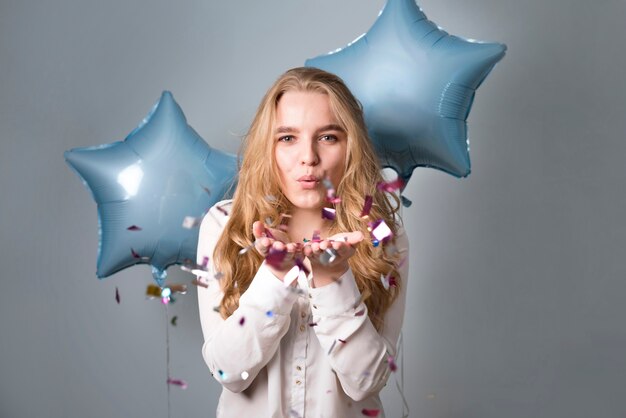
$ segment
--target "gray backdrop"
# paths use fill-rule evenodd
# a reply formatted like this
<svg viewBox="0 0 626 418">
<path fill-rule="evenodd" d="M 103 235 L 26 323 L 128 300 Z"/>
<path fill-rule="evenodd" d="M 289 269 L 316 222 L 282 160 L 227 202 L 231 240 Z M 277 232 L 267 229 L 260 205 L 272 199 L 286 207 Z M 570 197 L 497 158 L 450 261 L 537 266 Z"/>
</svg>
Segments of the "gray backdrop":
<svg viewBox="0 0 626 418">
<path fill-rule="evenodd" d="M 405 193 L 415 203 L 403 212 L 411 240 L 411 267 L 405 327 L 405 391 L 413 418 L 620 417 L 626 416 L 626 317 L 625 208 L 626 109 L 624 1 L 421 0 L 420 4 L 428 17 L 453 35 L 508 44 L 508 53 L 478 90 L 468 121 L 473 173 L 464 180 L 430 169 L 417 169 Z M 165 311 L 158 302 L 144 300 L 145 286 L 151 282 L 148 266 L 134 266 L 100 282 L 94 275 L 98 238 L 96 206 L 90 194 L 63 160 L 63 150 L 121 140 L 142 120 L 164 89 L 171 90 L 192 125 L 211 146 L 235 153 L 262 94 L 281 72 L 309 58 L 343 46 L 371 27 L 384 1 L 224 0 L 218 1 L 76 0 L 34 1 L 4 0 L 0 1 L 0 375 L 0 417 L 166 417 Z M 171 405 L 173 417 L 213 417 L 220 388 L 211 378 L 201 358 L 201 334 L 194 288 L 169 309 L 178 317 L 178 327 L 170 327 L 172 376 L 188 380 L 188 390 L 172 387 Z M 392 380 L 383 391 L 388 417 L 400 417 L 402 402 Z M 171 281 L 189 281 L 188 275 L 176 267 L 170 268 Z M 115 286 L 120 289 L 122 304 L 114 302 Z"/>
</svg>

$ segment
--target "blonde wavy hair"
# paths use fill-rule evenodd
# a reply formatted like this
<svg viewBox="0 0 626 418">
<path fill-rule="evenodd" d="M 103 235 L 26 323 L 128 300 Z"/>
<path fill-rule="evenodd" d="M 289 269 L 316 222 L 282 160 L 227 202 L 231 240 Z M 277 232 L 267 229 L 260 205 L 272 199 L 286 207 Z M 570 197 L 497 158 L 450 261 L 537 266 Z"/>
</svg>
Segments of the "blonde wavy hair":
<svg viewBox="0 0 626 418">
<path fill-rule="evenodd" d="M 272 220 L 270 226 L 275 228 L 281 223 L 281 214 L 289 214 L 291 203 L 282 192 L 274 155 L 274 126 L 277 105 L 283 94 L 288 91 L 316 92 L 328 95 L 331 108 L 340 125 L 347 134 L 347 148 L 345 172 L 335 191 L 342 201 L 336 205 L 336 218 L 329 231 L 329 236 L 346 231 L 361 231 L 366 239 L 355 246 L 355 254 L 348 260 L 368 311 L 369 318 L 380 333 L 384 322 L 384 315 L 400 292 L 401 282 L 397 267 L 398 255 L 384 250 L 382 244 L 375 248 L 368 239 L 367 221 L 360 217 L 366 194 L 373 197 L 369 220 L 383 219 L 395 235 L 398 228 L 395 215 L 400 207 L 400 199 L 394 194 L 389 194 L 377 189 L 377 184 L 382 180 L 381 167 L 367 133 L 361 105 L 354 97 L 341 79 L 333 74 L 315 68 L 301 67 L 289 70 L 280 77 L 264 96 L 242 145 L 243 156 L 239 170 L 239 177 L 233 199 L 233 209 L 224 230 L 217 243 L 212 257 L 216 270 L 222 273 L 221 284 L 224 295 L 218 311 L 225 320 L 237 309 L 240 296 L 249 286 L 264 258 L 257 251 L 248 251 L 240 255 L 238 251 L 253 244 L 252 225 L 254 221 Z M 389 275 L 396 277 L 396 286 L 386 290 L 381 281 L 381 275 Z M 395 207 L 391 204 L 389 196 L 395 201 Z"/>
</svg>

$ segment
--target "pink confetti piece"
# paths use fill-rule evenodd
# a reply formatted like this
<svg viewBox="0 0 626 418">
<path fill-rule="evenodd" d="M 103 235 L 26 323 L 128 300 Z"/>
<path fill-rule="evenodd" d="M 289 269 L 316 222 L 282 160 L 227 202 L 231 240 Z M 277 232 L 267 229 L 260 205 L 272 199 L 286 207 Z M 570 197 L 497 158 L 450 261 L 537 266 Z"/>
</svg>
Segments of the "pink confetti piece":
<svg viewBox="0 0 626 418">
<path fill-rule="evenodd" d="M 133 248 L 131 248 L 131 253 L 134 259 L 135 258 L 141 258 L 141 256 L 137 253 L 135 252 Z"/>
<path fill-rule="evenodd" d="M 115 299 L 118 305 L 119 303 L 120 305 L 120 296 L 119 291 L 117 286 L 116 285 L 115 292 Z"/>
<path fill-rule="evenodd" d="M 244 325 L 245 321 L 245 317 L 241 317 L 239 321 L 239 325 L 242 326 Z"/>
<path fill-rule="evenodd" d="M 265 259 L 267 263 L 271 266 L 275 268 L 280 269 L 283 261 L 287 254 L 287 249 L 279 250 L 272 247 L 269 252 Z"/>
<path fill-rule="evenodd" d="M 361 213 L 360 217 L 363 218 L 368 217 L 371 210 L 372 205 L 373 201 L 373 197 L 370 195 L 366 195 L 365 198 L 364 206 Z"/>
<path fill-rule="evenodd" d="M 325 176 L 322 180 L 322 182 L 327 191 L 327 195 L 326 198 L 328 202 L 333 203 L 337 203 L 342 202 L 340 198 L 336 196 L 336 192 L 334 186 L 331 181 L 329 177 Z"/>
<path fill-rule="evenodd" d="M 135 225 L 132 225 L 128 227 L 127 230 L 132 231 L 140 231 L 143 229 Z"/>
<path fill-rule="evenodd" d="M 312 323 L 307 324 L 311 327 L 317 326 L 319 324 L 316 322 Z"/>
<path fill-rule="evenodd" d="M 336 212 L 335 209 L 329 208 L 324 207 L 323 209 L 322 207 L 322 218 L 325 219 L 331 220 L 335 220 L 336 216 Z"/>
<path fill-rule="evenodd" d="M 178 379 L 176 379 L 168 378 L 167 381 L 168 384 L 179 386 L 183 389 L 185 389 L 189 386 L 187 384 L 184 380 Z"/>
<path fill-rule="evenodd" d="M 392 372 L 394 372 L 397 370 L 397 366 L 394 360 L 394 357 L 392 356 L 388 356 L 387 360 L 389 367 Z"/>
<path fill-rule="evenodd" d="M 265 228 L 265 229 L 264 233 L 265 231 L 266 236 L 272 239 L 276 240 L 276 239 L 268 228 Z"/>
<path fill-rule="evenodd" d="M 209 195 L 211 195 L 210 189 L 204 186 L 202 186 L 202 189 Z"/>
<path fill-rule="evenodd" d="M 394 180 L 387 182 L 383 181 L 378 183 L 377 186 L 378 190 L 382 190 L 386 192 L 394 192 L 397 190 L 402 188 L 404 184 L 403 180 L 399 177 Z"/>
<path fill-rule="evenodd" d="M 361 411 L 364 416 L 371 417 L 378 417 L 380 410 L 376 409 L 362 409 L 362 411 Z"/>
<path fill-rule="evenodd" d="M 321 242 L 320 234 L 320 230 L 315 230 L 314 229 L 313 234 L 311 241 L 314 242 Z"/>
<path fill-rule="evenodd" d="M 355 313 L 355 316 L 363 316 L 365 312 L 365 309 L 361 309 L 361 310 Z"/>
<path fill-rule="evenodd" d="M 344 344 L 348 342 L 347 341 L 342 339 L 338 339 L 338 341 Z"/>
<path fill-rule="evenodd" d="M 218 206 L 217 209 L 226 216 L 229 216 L 229 213 L 224 209 L 220 206 Z"/>
</svg>

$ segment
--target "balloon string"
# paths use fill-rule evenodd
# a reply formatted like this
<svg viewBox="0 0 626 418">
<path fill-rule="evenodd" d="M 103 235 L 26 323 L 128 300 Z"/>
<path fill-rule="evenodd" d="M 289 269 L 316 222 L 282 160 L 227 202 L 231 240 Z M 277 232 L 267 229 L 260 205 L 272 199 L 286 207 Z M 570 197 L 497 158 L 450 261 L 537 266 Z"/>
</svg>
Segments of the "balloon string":
<svg viewBox="0 0 626 418">
<path fill-rule="evenodd" d="M 166 326 L 166 359 L 167 377 L 166 381 L 167 391 L 167 404 L 168 418 L 172 417 L 171 416 L 170 397 L 170 355 L 169 332 L 169 317 L 168 304 L 164 304 L 165 308 Z"/>
</svg>

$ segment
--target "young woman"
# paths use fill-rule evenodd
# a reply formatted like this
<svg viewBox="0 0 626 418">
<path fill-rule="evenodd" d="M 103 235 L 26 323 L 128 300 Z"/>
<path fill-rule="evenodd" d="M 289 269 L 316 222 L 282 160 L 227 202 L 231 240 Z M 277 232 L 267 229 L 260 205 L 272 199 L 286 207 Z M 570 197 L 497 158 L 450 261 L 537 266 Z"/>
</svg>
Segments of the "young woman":
<svg viewBox="0 0 626 418">
<path fill-rule="evenodd" d="M 397 216 L 399 198 L 383 190 L 380 166 L 367 134 L 360 105 L 339 77 L 315 68 L 295 68 L 282 75 L 264 96 L 243 145 L 243 158 L 234 199 L 221 201 L 211 208 L 201 224 L 197 263 L 207 265 L 206 287 L 198 287 L 200 316 L 204 337 L 203 356 L 214 378 L 223 386 L 217 417 L 343 417 L 384 416 L 378 394 L 395 368 L 393 357 L 403 321 L 408 267 L 408 241 Z"/>
</svg>

